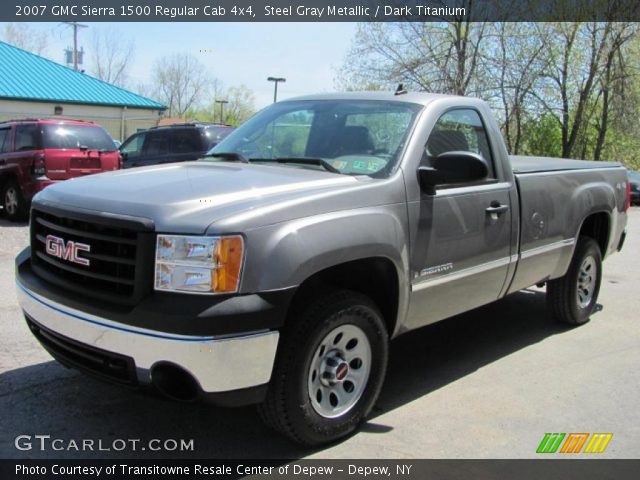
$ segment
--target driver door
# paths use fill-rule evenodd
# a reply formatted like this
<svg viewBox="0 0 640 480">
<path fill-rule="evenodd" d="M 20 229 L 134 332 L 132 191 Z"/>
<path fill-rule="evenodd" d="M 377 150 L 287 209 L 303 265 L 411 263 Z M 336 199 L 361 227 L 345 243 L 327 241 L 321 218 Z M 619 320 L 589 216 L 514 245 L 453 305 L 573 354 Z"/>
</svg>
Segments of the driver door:
<svg viewBox="0 0 640 480">
<path fill-rule="evenodd" d="M 510 183 L 497 178 L 490 143 L 480 114 L 472 108 L 449 110 L 436 123 L 427 141 L 421 165 L 428 166 L 434 157 L 446 152 L 465 151 L 480 155 L 488 165 L 487 179 L 470 184 L 438 185 L 435 195 L 422 194 L 420 200 L 409 205 L 411 218 L 416 220 L 416 235 L 411 254 L 412 288 L 410 307 L 407 322 L 408 328 L 416 328 L 469 310 L 497 299 L 505 282 L 510 262 L 511 232 Z"/>
</svg>

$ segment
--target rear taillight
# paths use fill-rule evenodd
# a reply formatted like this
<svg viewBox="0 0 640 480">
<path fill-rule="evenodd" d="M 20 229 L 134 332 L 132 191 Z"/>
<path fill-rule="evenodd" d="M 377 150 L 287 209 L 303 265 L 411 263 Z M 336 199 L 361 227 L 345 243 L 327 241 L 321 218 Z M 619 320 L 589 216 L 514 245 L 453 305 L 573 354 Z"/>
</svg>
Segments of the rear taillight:
<svg viewBox="0 0 640 480">
<path fill-rule="evenodd" d="M 626 211 L 630 208 L 631 204 L 631 182 L 627 179 L 626 186 L 626 199 L 624 211 Z"/>
<path fill-rule="evenodd" d="M 42 176 L 46 174 L 45 157 L 44 153 L 39 153 L 34 156 L 33 171 L 34 176 Z"/>
</svg>

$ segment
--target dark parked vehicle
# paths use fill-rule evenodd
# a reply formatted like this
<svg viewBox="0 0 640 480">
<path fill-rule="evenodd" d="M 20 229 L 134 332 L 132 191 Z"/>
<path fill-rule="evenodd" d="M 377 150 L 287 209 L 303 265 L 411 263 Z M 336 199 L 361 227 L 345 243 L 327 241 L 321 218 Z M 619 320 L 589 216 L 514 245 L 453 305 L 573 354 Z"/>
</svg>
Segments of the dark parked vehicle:
<svg viewBox="0 0 640 480">
<path fill-rule="evenodd" d="M 630 197 L 632 205 L 640 205 L 640 172 L 632 171 L 628 171 L 629 182 L 630 186 Z"/>
<path fill-rule="evenodd" d="M 118 169 L 120 165 L 120 155 L 111 137 L 104 128 L 94 123 L 74 120 L 42 119 L 9 120 L 0 124 L 0 188 L 1 200 L 5 215 L 12 221 L 25 219 L 28 214 L 30 201 L 37 192 L 54 183 L 76 177 Z"/>
<path fill-rule="evenodd" d="M 228 125 L 219 124 L 187 123 L 158 127 L 136 133 L 129 137 L 120 147 L 124 162 L 124 168 L 128 168 L 158 164 L 197 160 L 235 129 Z"/>
</svg>

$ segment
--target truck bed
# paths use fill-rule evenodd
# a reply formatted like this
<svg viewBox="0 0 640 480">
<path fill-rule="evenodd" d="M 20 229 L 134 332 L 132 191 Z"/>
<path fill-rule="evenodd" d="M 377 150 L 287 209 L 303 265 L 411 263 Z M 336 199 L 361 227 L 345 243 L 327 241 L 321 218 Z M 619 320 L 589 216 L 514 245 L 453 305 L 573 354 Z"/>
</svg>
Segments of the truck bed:
<svg viewBox="0 0 640 480">
<path fill-rule="evenodd" d="M 612 162 L 587 161 L 537 157 L 510 156 L 516 178 L 520 204 L 519 264 L 510 289 L 510 293 L 537 283 L 562 276 L 567 270 L 583 220 L 587 215 L 598 213 L 602 227 L 611 231 L 607 244 L 602 246 L 603 258 L 617 249 L 625 225 L 624 212 L 626 197 L 625 183 L 627 179 L 626 170 L 619 164 Z"/>
<path fill-rule="evenodd" d="M 546 157 L 520 156 L 516 156 L 510 155 L 510 160 L 512 167 L 514 173 L 519 174 L 559 171 L 593 169 L 618 167 L 621 165 L 615 162 L 593 161 L 575 160 Z"/>
</svg>

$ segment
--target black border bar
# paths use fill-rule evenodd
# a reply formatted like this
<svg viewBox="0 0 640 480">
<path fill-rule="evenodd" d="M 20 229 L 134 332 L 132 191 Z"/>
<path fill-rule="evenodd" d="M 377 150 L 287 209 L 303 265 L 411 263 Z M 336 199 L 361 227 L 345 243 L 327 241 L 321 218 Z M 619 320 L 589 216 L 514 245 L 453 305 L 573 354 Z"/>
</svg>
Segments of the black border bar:
<svg viewBox="0 0 640 480">
<path fill-rule="evenodd" d="M 58 22 L 69 21 L 92 22 L 382 22 L 401 21 L 424 22 L 455 21 L 617 21 L 640 22 L 640 2 L 636 0 L 16 0 L 0 2 L 0 21 L 17 22 Z"/>
<path fill-rule="evenodd" d="M 0 479 L 13 480 L 36 478 L 42 480 L 57 480 L 71 478 L 75 480 L 104 479 L 132 480 L 151 479 L 172 479 L 187 480 L 222 479 L 231 480 L 243 478 L 254 479 L 304 479 L 309 480 L 329 478 L 333 480 L 377 480 L 387 478 L 394 480 L 514 479 L 523 480 L 535 479 L 546 480 L 599 480 L 607 478 L 619 480 L 636 479 L 640 466 L 640 460 L 584 459 L 497 460 L 256 460 L 131 460 L 127 459 L 95 460 L 0 460 Z M 172 467 L 175 473 L 168 473 Z"/>
</svg>

